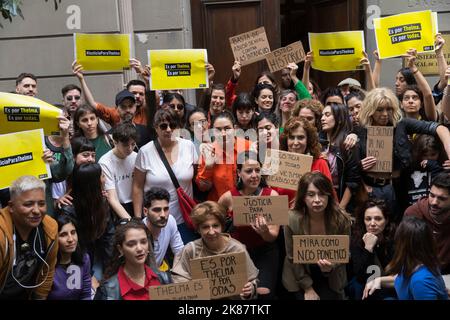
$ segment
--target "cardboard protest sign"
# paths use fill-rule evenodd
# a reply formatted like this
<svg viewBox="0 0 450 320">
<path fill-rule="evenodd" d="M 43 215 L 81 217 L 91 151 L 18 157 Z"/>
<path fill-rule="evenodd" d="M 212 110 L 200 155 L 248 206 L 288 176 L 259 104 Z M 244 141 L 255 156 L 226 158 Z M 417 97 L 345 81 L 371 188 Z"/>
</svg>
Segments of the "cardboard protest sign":
<svg viewBox="0 0 450 320">
<path fill-rule="evenodd" d="M 206 69 L 207 59 L 207 53 L 206 49 L 182 49 L 178 50 L 148 50 L 149 64 L 151 68 L 151 73 L 150 86 L 152 90 L 194 89 L 209 87 L 208 74 Z"/>
<path fill-rule="evenodd" d="M 281 70 L 286 67 L 289 63 L 298 63 L 305 60 L 305 54 L 303 46 L 300 40 L 285 47 L 280 48 L 271 52 L 266 55 L 266 60 L 270 70 L 273 73 L 277 71 Z"/>
<path fill-rule="evenodd" d="M 439 75 L 436 54 L 433 52 L 426 53 L 422 53 L 417 55 L 416 65 L 422 74 L 426 76 L 432 76 Z M 445 45 L 443 49 L 443 54 L 446 61 L 449 66 L 450 64 L 450 46 Z M 442 36 L 446 42 L 446 43 L 450 43 L 450 34 L 442 34 Z"/>
<path fill-rule="evenodd" d="M 193 279 L 201 279 L 208 278 L 210 282 L 210 287 L 211 299 L 216 299 L 239 295 L 242 289 L 248 281 L 246 266 L 246 256 L 244 252 L 237 253 L 224 254 L 189 260 Z"/>
<path fill-rule="evenodd" d="M 392 172 L 393 141 L 394 127 L 389 127 L 367 126 L 367 149 L 366 151 L 367 157 L 372 156 L 378 159 L 377 160 L 376 165 L 368 171 L 375 172 Z"/>
<path fill-rule="evenodd" d="M 0 134 L 10 133 L 43 128 L 45 135 L 59 135 L 60 131 L 57 117 L 62 115 L 62 111 L 58 108 L 36 98 L 24 95 L 0 92 Z"/>
<path fill-rule="evenodd" d="M 293 263 L 314 264 L 320 259 L 326 259 L 333 263 L 348 263 L 350 255 L 349 252 L 349 235 L 293 235 Z"/>
<path fill-rule="evenodd" d="M 240 62 L 242 66 L 244 66 L 265 59 L 266 54 L 270 53 L 270 47 L 264 27 L 260 27 L 260 28 L 238 35 L 229 38 L 230 43 L 233 53 L 235 60 Z"/>
<path fill-rule="evenodd" d="M 383 59 L 400 56 L 406 53 L 409 48 L 414 48 L 419 52 L 429 52 L 434 50 L 434 42 L 435 36 L 438 31 L 437 20 L 437 16 L 429 10 L 406 13 L 379 18 L 374 18 L 374 25 L 377 48 L 380 59 Z"/>
<path fill-rule="evenodd" d="M 268 170 L 264 171 L 269 174 L 266 179 L 268 184 L 273 187 L 278 187 L 291 190 L 297 190 L 299 180 L 303 174 L 311 171 L 311 167 L 313 160 L 312 156 L 301 154 L 271 149 L 272 156 L 279 159 L 279 165 L 272 168 L 268 168 L 271 172 Z"/>
<path fill-rule="evenodd" d="M 157 286 L 153 286 L 149 287 L 149 292 L 150 300 L 210 300 L 210 279 L 199 279 L 186 282 Z"/>
<path fill-rule="evenodd" d="M 356 70 L 361 69 L 360 60 L 365 57 L 363 53 L 365 50 L 364 35 L 364 31 L 346 31 L 342 32 L 322 33 L 309 33 L 309 41 L 310 47 L 313 52 L 312 68 L 323 71 L 332 72 Z"/>
<path fill-rule="evenodd" d="M 257 215 L 261 215 L 265 218 L 268 225 L 288 225 L 288 211 L 289 209 L 287 196 L 233 196 L 233 225 L 249 225 L 255 222 Z"/>
<path fill-rule="evenodd" d="M 51 178 L 51 174 L 49 165 L 43 161 L 42 157 L 45 144 L 44 138 L 44 134 L 42 129 L 33 130 L 0 135 L 0 159 L 0 189 L 9 188 L 12 182 L 18 178 L 25 175 L 31 175 L 41 179 L 46 179 Z"/>
<path fill-rule="evenodd" d="M 83 66 L 84 70 L 89 71 L 121 71 L 125 68 L 129 68 L 129 60 L 131 57 L 131 38 L 130 34 L 86 34 L 74 33 L 74 55 L 77 62 Z"/>
</svg>

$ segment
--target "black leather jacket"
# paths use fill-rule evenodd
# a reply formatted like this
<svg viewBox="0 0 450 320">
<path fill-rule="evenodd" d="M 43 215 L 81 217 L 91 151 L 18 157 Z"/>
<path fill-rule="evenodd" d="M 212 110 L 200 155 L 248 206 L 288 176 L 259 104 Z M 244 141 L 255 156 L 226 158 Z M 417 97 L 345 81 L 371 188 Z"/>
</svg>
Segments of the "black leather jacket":
<svg viewBox="0 0 450 320">
<path fill-rule="evenodd" d="M 418 134 L 426 134 L 436 136 L 436 130 L 440 123 L 429 121 L 417 120 L 409 118 L 403 118 L 394 129 L 393 158 L 393 170 L 402 170 L 409 167 L 411 165 L 412 155 L 411 148 L 412 150 L 412 143 L 407 135 Z M 359 128 L 357 134 L 360 140 L 359 145 L 359 155 L 360 159 L 366 158 L 367 128 Z"/>
<path fill-rule="evenodd" d="M 341 201 L 347 186 L 351 191 L 353 196 L 354 195 L 361 183 L 361 167 L 360 162 L 358 156 L 358 150 L 357 145 L 349 150 L 335 146 L 331 146 L 329 150 L 336 158 L 338 171 L 339 181 L 338 197 Z M 320 139 L 320 143 L 322 144 L 323 148 L 327 147 L 329 143 L 328 140 Z M 325 137 L 322 133 L 321 138 Z"/>
</svg>

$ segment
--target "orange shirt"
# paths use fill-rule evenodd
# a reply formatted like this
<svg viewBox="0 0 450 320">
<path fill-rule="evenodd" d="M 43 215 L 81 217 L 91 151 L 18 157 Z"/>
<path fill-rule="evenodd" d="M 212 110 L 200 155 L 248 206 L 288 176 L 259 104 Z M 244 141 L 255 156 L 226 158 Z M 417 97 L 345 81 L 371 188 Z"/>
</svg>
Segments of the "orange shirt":
<svg viewBox="0 0 450 320">
<path fill-rule="evenodd" d="M 121 122 L 120 121 L 120 117 L 116 107 L 109 107 L 100 103 L 97 103 L 96 108 L 97 110 L 100 114 L 100 118 L 109 124 L 114 127 L 116 125 Z M 147 115 L 145 111 L 145 107 L 140 107 L 136 112 L 133 119 L 133 123 L 137 124 L 146 125 L 147 125 Z"/>
<path fill-rule="evenodd" d="M 233 157 L 230 155 L 226 156 L 225 152 L 217 142 L 214 142 L 214 147 L 216 151 L 216 157 L 220 157 L 222 154 L 223 163 L 216 163 L 213 168 L 209 169 L 205 167 L 205 162 L 203 156 L 201 156 L 198 171 L 196 178 L 196 182 L 200 190 L 203 190 L 200 181 L 208 181 L 212 183 L 212 187 L 209 192 L 207 200 L 218 201 L 221 195 L 230 190 L 236 185 L 237 173 L 237 167 L 236 163 L 238 154 L 244 151 L 248 151 L 250 148 L 250 141 L 243 139 L 235 138 Z M 228 163 L 224 160 L 231 160 L 232 163 Z"/>
</svg>

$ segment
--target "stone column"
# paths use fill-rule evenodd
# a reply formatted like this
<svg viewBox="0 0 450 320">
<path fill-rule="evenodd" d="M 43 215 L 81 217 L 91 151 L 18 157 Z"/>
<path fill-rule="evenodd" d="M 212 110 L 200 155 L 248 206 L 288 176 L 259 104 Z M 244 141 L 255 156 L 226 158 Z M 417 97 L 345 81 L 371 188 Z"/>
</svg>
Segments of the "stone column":
<svg viewBox="0 0 450 320">
<path fill-rule="evenodd" d="M 131 57 L 135 57 L 134 34 L 133 20 L 132 5 L 132 0 L 118 0 L 119 25 L 121 33 L 127 33 L 131 34 Z M 125 84 L 131 80 L 136 78 L 136 74 L 135 74 L 134 70 L 124 70 L 123 75 Z"/>
</svg>

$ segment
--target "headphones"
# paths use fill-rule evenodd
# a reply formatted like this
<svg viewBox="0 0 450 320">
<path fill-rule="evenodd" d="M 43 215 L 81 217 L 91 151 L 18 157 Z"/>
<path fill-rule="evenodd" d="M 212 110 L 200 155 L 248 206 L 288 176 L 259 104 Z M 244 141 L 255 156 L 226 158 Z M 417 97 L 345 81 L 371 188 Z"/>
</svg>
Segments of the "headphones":
<svg viewBox="0 0 450 320">
<path fill-rule="evenodd" d="M 36 232 L 33 243 L 33 249 L 36 255 L 44 264 L 47 268 L 47 272 L 45 277 L 43 281 L 40 283 L 36 285 L 30 286 L 23 285 L 14 275 L 14 268 L 16 265 L 17 252 L 16 251 L 16 235 L 15 228 L 14 226 L 13 239 L 13 268 L 11 272 L 12 277 L 19 285 L 21 287 L 25 289 L 34 289 L 40 286 L 47 280 L 50 270 L 50 268 L 46 261 L 42 257 L 41 255 L 43 255 L 44 251 L 42 247 L 42 243 L 39 231 L 36 227 Z M 40 255 L 36 250 L 36 240 L 39 239 L 39 243 L 41 244 L 40 249 Z M 42 268 L 42 270 L 42 275 L 44 272 Z"/>
</svg>

